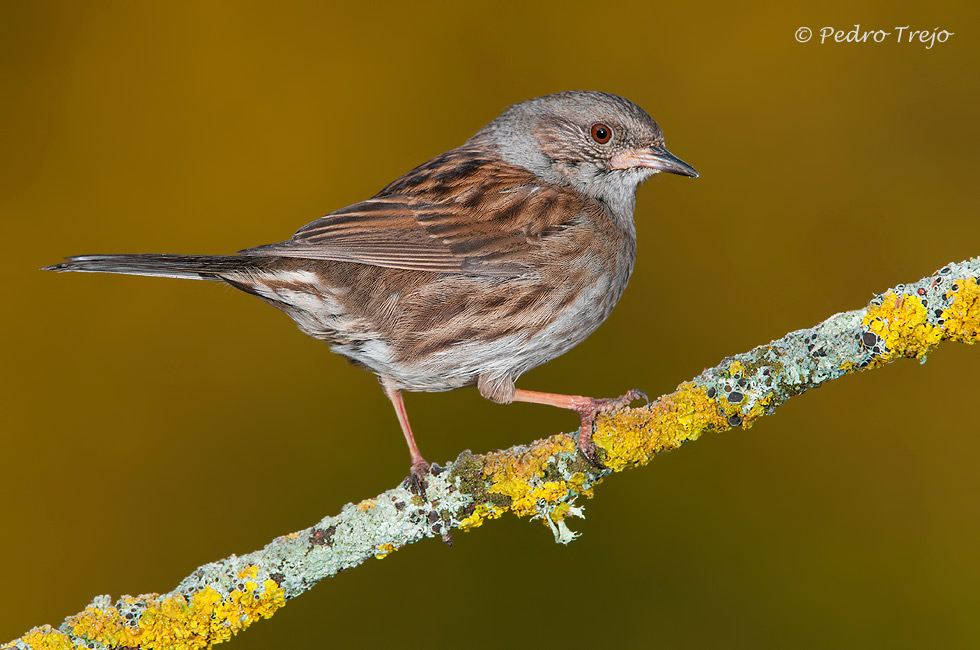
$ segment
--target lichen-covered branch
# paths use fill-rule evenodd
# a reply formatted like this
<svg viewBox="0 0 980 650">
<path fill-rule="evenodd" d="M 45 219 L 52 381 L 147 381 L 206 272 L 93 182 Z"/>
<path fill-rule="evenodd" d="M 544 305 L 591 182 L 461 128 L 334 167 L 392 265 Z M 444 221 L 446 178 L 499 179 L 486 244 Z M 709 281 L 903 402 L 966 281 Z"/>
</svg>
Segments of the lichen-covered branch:
<svg viewBox="0 0 980 650">
<path fill-rule="evenodd" d="M 565 521 L 581 513 L 580 498 L 591 498 L 595 487 L 606 475 L 648 462 L 658 454 L 697 438 L 704 432 L 749 426 L 794 396 L 848 373 L 879 367 L 904 356 L 924 361 L 930 350 L 944 340 L 974 343 L 980 339 L 980 258 L 948 266 L 915 284 L 900 285 L 875 298 L 866 308 L 835 315 L 815 327 L 790 333 L 781 339 L 727 359 L 649 405 L 599 416 L 594 437 L 604 469 L 591 465 L 578 452 L 572 435 L 561 434 L 526 445 L 477 456 L 466 452 L 428 481 L 425 499 L 412 494 L 404 484 L 326 518 L 307 529 L 279 537 L 264 548 L 244 556 L 233 556 L 198 568 L 170 593 L 123 597 L 114 603 L 109 596 L 98 596 L 84 611 L 66 619 L 58 628 L 39 627 L 2 648 L 206 648 L 226 640 L 260 618 L 267 617 L 324 578 L 373 558 L 379 559 L 424 537 L 447 536 L 451 529 L 470 530 L 508 512 L 541 520 L 554 534 L 557 542 L 567 543 L 576 537 Z"/>
</svg>

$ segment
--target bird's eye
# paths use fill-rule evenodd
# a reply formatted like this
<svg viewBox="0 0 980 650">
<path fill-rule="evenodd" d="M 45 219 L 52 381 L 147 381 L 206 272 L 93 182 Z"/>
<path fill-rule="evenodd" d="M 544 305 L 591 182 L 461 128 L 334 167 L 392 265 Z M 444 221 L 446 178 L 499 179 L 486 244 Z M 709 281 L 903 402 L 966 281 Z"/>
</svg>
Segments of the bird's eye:
<svg viewBox="0 0 980 650">
<path fill-rule="evenodd" d="M 608 142 L 612 136 L 612 129 L 606 125 L 601 123 L 595 123 L 591 129 L 591 135 L 596 142 L 600 144 L 604 144 Z"/>
</svg>

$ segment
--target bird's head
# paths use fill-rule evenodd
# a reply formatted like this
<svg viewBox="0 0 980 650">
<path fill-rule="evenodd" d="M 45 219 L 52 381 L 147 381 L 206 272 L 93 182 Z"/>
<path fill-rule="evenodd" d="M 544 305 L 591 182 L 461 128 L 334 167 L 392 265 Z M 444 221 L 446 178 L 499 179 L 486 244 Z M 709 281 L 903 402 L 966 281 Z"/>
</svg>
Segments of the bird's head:
<svg viewBox="0 0 980 650">
<path fill-rule="evenodd" d="M 536 98 L 512 106 L 474 137 L 491 139 L 505 161 L 528 169 L 547 182 L 568 186 L 605 203 L 618 215 L 631 217 L 638 185 L 651 176 L 661 171 L 693 177 L 698 177 L 698 171 L 665 149 L 663 133 L 657 123 L 639 106 L 619 96 L 595 91 L 572 91 Z"/>
</svg>

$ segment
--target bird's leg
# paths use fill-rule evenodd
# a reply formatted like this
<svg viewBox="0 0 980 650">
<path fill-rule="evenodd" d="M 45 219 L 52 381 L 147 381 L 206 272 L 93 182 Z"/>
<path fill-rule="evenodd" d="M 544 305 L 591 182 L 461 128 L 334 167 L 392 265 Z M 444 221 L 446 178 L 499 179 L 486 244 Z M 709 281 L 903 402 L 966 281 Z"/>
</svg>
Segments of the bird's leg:
<svg viewBox="0 0 980 650">
<path fill-rule="evenodd" d="M 387 396 L 392 402 L 409 450 L 411 458 L 411 485 L 412 491 L 418 494 L 424 494 L 425 485 L 424 478 L 429 471 L 430 465 L 422 456 L 414 438 L 408 418 L 401 392 L 399 389 L 393 387 L 391 380 L 385 377 L 380 377 L 381 384 Z"/>
<path fill-rule="evenodd" d="M 617 398 L 599 399 L 583 396 L 556 394 L 516 389 L 512 400 L 517 401 L 550 405 L 575 411 L 579 413 L 581 418 L 581 427 L 578 439 L 578 447 L 581 453 L 594 465 L 603 467 L 596 457 L 595 445 L 592 438 L 594 421 L 599 413 L 614 410 L 629 405 L 633 400 L 642 399 L 649 402 L 647 395 L 641 391 L 634 389 Z"/>
</svg>

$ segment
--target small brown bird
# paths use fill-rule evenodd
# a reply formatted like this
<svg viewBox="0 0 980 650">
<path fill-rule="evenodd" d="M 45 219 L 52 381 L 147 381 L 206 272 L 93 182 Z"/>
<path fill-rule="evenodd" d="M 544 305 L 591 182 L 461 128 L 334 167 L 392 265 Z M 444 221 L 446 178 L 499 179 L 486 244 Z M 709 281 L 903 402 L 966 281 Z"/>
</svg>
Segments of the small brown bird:
<svg viewBox="0 0 980 650">
<path fill-rule="evenodd" d="M 401 391 L 442 391 L 476 385 L 483 396 L 497 403 L 531 402 L 575 410 L 582 416 L 578 447 L 594 463 L 592 432 L 595 415 L 644 396 L 637 390 L 606 400 L 517 389 L 514 382 L 522 373 L 560 355 L 586 338 L 606 319 L 624 291 L 634 266 L 636 246 L 633 212 L 638 184 L 660 171 L 697 178 L 696 170 L 666 150 L 661 128 L 641 107 L 621 97 L 607 93 L 576 91 L 540 97 L 510 107 L 461 146 L 436 157 L 400 177 L 370 199 L 335 211 L 301 228 L 291 240 L 219 256 L 152 254 L 78 256 L 44 270 L 113 273 L 222 281 L 262 299 L 288 314 L 307 335 L 330 342 L 332 350 L 376 374 L 393 405 L 410 450 L 413 481 L 420 487 L 429 466 L 416 445 L 404 407 Z"/>
</svg>

